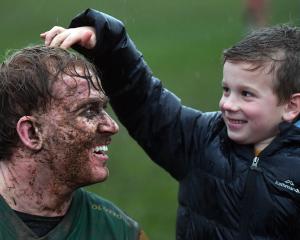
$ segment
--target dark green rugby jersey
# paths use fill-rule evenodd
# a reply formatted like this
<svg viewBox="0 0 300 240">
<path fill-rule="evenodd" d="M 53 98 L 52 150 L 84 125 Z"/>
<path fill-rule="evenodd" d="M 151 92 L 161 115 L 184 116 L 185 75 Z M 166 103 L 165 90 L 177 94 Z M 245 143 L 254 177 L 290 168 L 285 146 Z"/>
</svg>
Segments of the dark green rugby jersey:
<svg viewBox="0 0 300 240">
<path fill-rule="evenodd" d="M 35 239 L 42 240 L 126 240 L 138 240 L 140 229 L 138 223 L 130 218 L 121 210 L 112 203 L 92 193 L 86 191 L 82 189 L 78 189 L 74 194 L 71 205 L 67 213 L 58 225 L 45 236 L 38 238 L 7 204 L 0 195 L 0 240 L 31 240 Z"/>
</svg>

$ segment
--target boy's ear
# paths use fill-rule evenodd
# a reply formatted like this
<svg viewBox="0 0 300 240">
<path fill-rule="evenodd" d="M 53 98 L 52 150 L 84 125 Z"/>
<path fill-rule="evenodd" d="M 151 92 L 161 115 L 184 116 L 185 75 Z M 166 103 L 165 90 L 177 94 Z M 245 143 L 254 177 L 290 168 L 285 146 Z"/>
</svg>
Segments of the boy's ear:
<svg viewBox="0 0 300 240">
<path fill-rule="evenodd" d="M 42 147 L 43 142 L 41 133 L 38 126 L 36 118 L 32 116 L 23 116 L 18 120 L 16 128 L 17 132 L 22 143 L 27 147 L 32 150 L 36 150 L 37 151 L 41 149 Z"/>
<path fill-rule="evenodd" d="M 289 101 L 286 106 L 286 110 L 283 116 L 283 118 L 285 121 L 292 122 L 300 113 L 300 93 L 296 93 L 292 95 Z"/>
</svg>

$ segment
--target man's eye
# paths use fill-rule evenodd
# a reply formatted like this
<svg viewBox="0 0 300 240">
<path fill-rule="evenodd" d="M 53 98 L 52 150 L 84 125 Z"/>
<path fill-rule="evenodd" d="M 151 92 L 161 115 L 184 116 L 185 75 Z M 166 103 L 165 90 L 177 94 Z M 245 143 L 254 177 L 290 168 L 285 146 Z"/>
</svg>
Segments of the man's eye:
<svg viewBox="0 0 300 240">
<path fill-rule="evenodd" d="M 90 117 L 94 116 L 98 113 L 92 109 L 88 109 L 84 112 L 85 116 Z"/>
<path fill-rule="evenodd" d="M 98 106 L 91 106 L 87 108 L 82 112 L 82 116 L 83 115 L 88 118 L 92 118 L 100 114 L 102 110 L 103 109 Z"/>
</svg>

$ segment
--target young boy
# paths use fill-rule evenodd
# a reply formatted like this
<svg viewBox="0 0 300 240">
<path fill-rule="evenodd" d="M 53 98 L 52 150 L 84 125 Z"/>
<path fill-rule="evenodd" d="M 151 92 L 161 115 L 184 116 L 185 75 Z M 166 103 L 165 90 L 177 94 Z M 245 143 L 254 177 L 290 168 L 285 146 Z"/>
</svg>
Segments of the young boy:
<svg viewBox="0 0 300 240">
<path fill-rule="evenodd" d="M 300 239 L 300 189 L 300 131 L 298 119 L 300 108 L 300 29 L 288 27 L 273 27 L 254 33 L 224 52 L 223 95 L 220 101 L 221 112 L 206 113 L 183 106 L 178 98 L 162 86 L 161 82 L 153 76 L 142 56 L 127 34 L 121 22 L 103 13 L 88 9 L 73 20 L 69 29 L 55 27 L 41 35 L 45 40 L 45 44 L 51 46 L 74 47 L 94 62 L 103 75 L 103 86 L 111 100 L 111 104 L 120 120 L 126 127 L 133 138 L 137 141 L 153 160 L 171 174 L 180 183 L 177 219 L 176 239 L 242 239 Z"/>
</svg>

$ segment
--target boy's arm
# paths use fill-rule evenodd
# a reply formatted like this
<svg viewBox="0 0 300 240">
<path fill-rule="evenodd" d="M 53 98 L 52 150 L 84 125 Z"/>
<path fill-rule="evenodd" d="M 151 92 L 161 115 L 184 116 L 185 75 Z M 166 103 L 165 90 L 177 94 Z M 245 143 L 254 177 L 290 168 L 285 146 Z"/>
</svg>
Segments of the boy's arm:
<svg viewBox="0 0 300 240">
<path fill-rule="evenodd" d="M 137 66 L 142 60 L 142 55 L 136 48 L 134 44 L 128 36 L 122 22 L 111 16 L 101 12 L 91 9 L 87 9 L 87 10 L 75 17 L 71 22 L 69 28 L 76 28 L 84 26 L 92 26 L 95 30 L 95 35 L 97 40 L 94 48 L 88 49 L 79 44 L 73 46 L 73 48 L 91 60 L 98 68 L 101 74 L 101 79 L 107 94 L 112 97 L 124 88 L 129 82 L 134 80 L 134 77 L 129 77 L 129 74 L 135 71 L 139 71 L 143 70 Z"/>
<path fill-rule="evenodd" d="M 121 121 L 128 130 L 130 134 L 144 149 L 153 160 L 164 168 L 169 172 L 177 179 L 181 179 L 187 172 L 190 161 L 195 152 L 199 150 L 195 145 L 204 138 L 200 136 L 203 129 L 207 129 L 200 122 L 205 122 L 201 112 L 182 106 L 180 100 L 174 94 L 163 88 L 161 82 L 153 76 L 151 71 L 145 62 L 142 56 L 126 33 L 123 23 L 113 17 L 97 11 L 88 9 L 83 13 L 79 15 L 71 22 L 70 27 L 75 28 L 86 26 L 92 27 L 95 31 L 97 41 L 94 48 L 88 49 L 82 46 L 84 45 L 79 40 L 74 48 L 95 63 L 100 72 L 103 85 L 106 92 L 110 98 L 112 107 Z"/>
<path fill-rule="evenodd" d="M 143 148 L 153 160 L 168 171 L 177 179 L 181 179 L 186 175 L 192 152 L 191 148 L 195 147 L 195 141 L 199 142 L 200 137 L 199 133 L 198 124 L 201 113 L 197 111 L 184 107 L 176 96 L 164 88 L 159 80 L 153 76 L 143 57 L 127 34 L 122 22 L 106 14 L 93 10 L 88 9 L 83 13 L 79 15 L 71 22 L 70 27 L 93 26 L 95 29 L 97 39 L 95 48 L 88 50 L 79 46 L 76 49 L 94 62 L 101 72 L 101 77 L 104 89 L 110 98 L 110 102 L 119 119 L 129 132 L 129 133 Z"/>
</svg>

